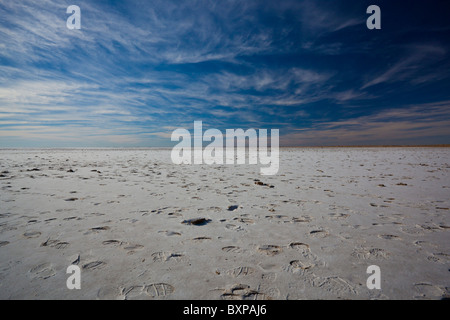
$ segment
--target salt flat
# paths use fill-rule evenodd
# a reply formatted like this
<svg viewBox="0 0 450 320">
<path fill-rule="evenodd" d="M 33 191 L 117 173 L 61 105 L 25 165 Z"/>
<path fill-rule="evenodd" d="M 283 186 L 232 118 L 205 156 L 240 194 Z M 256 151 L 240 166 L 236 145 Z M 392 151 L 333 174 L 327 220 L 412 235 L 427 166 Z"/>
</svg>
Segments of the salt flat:
<svg viewBox="0 0 450 320">
<path fill-rule="evenodd" d="M 440 299 L 450 295 L 450 242 L 449 234 L 450 148 L 287 148 L 280 150 L 280 170 L 276 176 L 261 176 L 258 165 L 173 165 L 170 159 L 170 150 L 158 149 L 128 150 L 0 150 L 0 299 L 343 299 Z M 73 263 L 81 268 L 81 290 L 68 290 L 66 269 Z M 381 269 L 381 290 L 366 288 L 367 268 L 375 264 Z M 200 225 L 186 223 L 197 218 L 205 219 Z"/>
</svg>

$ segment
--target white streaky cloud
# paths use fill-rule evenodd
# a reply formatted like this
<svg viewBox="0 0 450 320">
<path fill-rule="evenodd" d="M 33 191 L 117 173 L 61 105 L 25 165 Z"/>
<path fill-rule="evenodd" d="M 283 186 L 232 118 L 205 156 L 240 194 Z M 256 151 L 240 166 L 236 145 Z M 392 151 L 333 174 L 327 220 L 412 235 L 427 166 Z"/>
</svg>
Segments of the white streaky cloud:
<svg viewBox="0 0 450 320">
<path fill-rule="evenodd" d="M 20 81 L 11 84 L 9 87 L 0 87 L 0 102 L 3 104 L 19 104 L 24 105 L 28 104 L 37 105 L 45 105 L 63 103 L 67 103 L 71 97 L 84 93 L 98 89 L 95 85 L 75 83 L 66 83 L 58 81 Z"/>
<path fill-rule="evenodd" d="M 366 92 L 362 91 L 358 91 L 354 89 L 350 89 L 342 92 L 335 92 L 333 98 L 340 102 L 346 102 L 354 100 L 361 100 L 370 99 L 374 98 L 374 95 L 368 94 Z"/>
<path fill-rule="evenodd" d="M 402 81 L 417 82 L 420 78 L 419 83 L 425 80 L 424 76 L 432 77 L 429 79 L 433 79 L 433 75 L 425 75 L 421 73 L 424 68 L 430 61 L 435 62 L 436 60 L 444 57 L 447 51 L 440 46 L 433 45 L 416 44 L 416 45 L 407 47 L 408 52 L 406 57 L 402 59 L 379 75 L 364 84 L 360 89 L 364 89 L 382 83 L 386 83 Z"/>
<path fill-rule="evenodd" d="M 317 2 L 317 1 L 309 0 L 299 2 L 300 12 L 300 17 L 303 29 L 304 41 L 310 41 L 323 35 L 331 33 L 353 26 L 365 23 L 365 16 L 359 17 L 354 17 L 350 16 L 341 10 L 338 15 L 335 9 L 335 4 L 329 1 L 325 6 Z"/>
<path fill-rule="evenodd" d="M 291 133 L 287 134 L 280 138 L 280 143 L 287 146 L 304 145 L 352 145 L 372 143 L 375 144 L 400 144 L 405 142 L 405 137 L 410 141 L 415 138 L 418 143 L 429 138 L 440 136 L 449 136 L 450 118 L 448 111 L 450 107 L 450 101 L 442 101 L 442 102 L 412 106 L 402 109 L 397 109 L 385 110 L 368 116 L 364 116 L 349 120 L 339 121 L 316 121 L 312 127 L 304 128 L 291 128 Z"/>
<path fill-rule="evenodd" d="M 132 114 L 128 111 L 119 109 L 120 108 L 114 108 L 98 109 L 98 108 L 92 112 L 92 114 L 99 115 L 130 115 Z"/>
<path fill-rule="evenodd" d="M 159 132 L 141 133 L 138 135 L 142 136 L 154 136 L 159 137 L 170 140 L 171 139 L 172 131 L 168 132 Z"/>
<path fill-rule="evenodd" d="M 25 121 L 6 121 L 1 119 L 1 114 L 0 116 L 0 125 L 13 125 L 24 124 L 28 124 L 31 122 Z"/>
<path fill-rule="evenodd" d="M 256 23 L 249 12 L 255 9 L 257 2 L 212 3 L 208 2 L 193 4 L 189 2 L 175 4 L 164 1 L 153 1 L 149 9 L 142 13 L 130 4 L 128 9 L 133 12 L 133 20 L 106 5 L 101 6 L 95 3 L 83 1 L 79 4 L 82 14 L 82 28 L 76 32 L 67 29 L 65 24 L 67 16 L 65 9 L 66 5 L 56 1 L 25 1 L 5 3 L 6 11 L 2 16 L 14 27 L 0 26 L 0 31 L 4 36 L 3 42 L 6 49 L 2 54 L 21 63 L 45 61 L 56 57 L 69 64 L 73 56 L 67 54 L 74 46 L 81 45 L 84 52 L 88 53 L 95 66 L 96 50 L 99 46 L 105 48 L 113 54 L 123 49 L 129 52 L 129 59 L 135 61 L 175 63 L 195 63 L 213 60 L 225 60 L 232 61 L 236 56 L 254 54 L 279 50 L 272 43 L 271 30 L 262 26 L 250 33 L 241 32 Z M 232 25 L 228 25 L 226 30 L 220 25 L 231 18 L 235 21 Z M 37 54 L 34 48 L 47 48 Z M 105 65 L 108 61 L 102 61 Z"/>
<path fill-rule="evenodd" d="M 298 86 L 303 86 L 318 85 L 326 83 L 333 75 L 329 73 L 319 73 L 311 70 L 296 68 L 291 68 L 287 70 L 260 69 L 249 75 L 240 75 L 227 72 L 206 76 L 203 80 L 204 83 L 215 83 L 217 87 L 223 90 L 233 91 L 245 89 L 254 89 L 259 91 L 272 90 L 278 90 L 283 91 L 287 89 L 290 84 L 294 84 Z"/>
</svg>

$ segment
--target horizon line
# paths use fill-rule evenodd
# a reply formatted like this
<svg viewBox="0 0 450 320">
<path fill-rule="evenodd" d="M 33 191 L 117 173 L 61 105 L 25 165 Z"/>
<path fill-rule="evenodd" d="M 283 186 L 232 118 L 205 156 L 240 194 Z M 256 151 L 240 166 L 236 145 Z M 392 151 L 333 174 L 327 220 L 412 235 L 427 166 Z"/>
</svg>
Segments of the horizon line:
<svg viewBox="0 0 450 320">
<path fill-rule="evenodd" d="M 334 146 L 330 145 L 303 146 L 279 146 L 280 149 L 297 148 L 419 148 L 417 147 L 426 148 L 450 148 L 450 144 L 430 144 L 406 145 L 400 144 L 398 145 L 338 145 Z M 76 150 L 89 149 L 93 150 L 110 149 L 112 150 L 117 149 L 135 150 L 144 149 L 171 149 L 174 147 L 166 146 L 130 147 L 122 146 L 120 147 L 0 147 L 0 150 L 44 150 L 48 149 L 59 150 Z M 248 146 L 244 147 L 248 149 Z"/>
</svg>

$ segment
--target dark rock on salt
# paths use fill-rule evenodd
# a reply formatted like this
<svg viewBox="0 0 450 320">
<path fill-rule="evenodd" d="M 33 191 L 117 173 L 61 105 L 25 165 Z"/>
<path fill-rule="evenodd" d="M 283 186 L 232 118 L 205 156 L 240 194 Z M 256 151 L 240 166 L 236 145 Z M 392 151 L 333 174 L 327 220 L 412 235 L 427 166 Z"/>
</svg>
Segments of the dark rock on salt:
<svg viewBox="0 0 450 320">
<path fill-rule="evenodd" d="M 183 225 L 184 224 L 192 225 L 201 226 L 206 224 L 212 221 L 210 219 L 202 218 L 193 218 L 195 219 L 191 219 L 182 221 Z"/>
</svg>

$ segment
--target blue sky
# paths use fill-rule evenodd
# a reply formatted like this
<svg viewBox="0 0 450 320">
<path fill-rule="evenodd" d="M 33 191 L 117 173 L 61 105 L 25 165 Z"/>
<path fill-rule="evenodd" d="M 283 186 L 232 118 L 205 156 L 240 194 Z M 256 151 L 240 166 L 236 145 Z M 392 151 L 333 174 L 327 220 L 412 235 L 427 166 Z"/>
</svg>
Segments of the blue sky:
<svg viewBox="0 0 450 320">
<path fill-rule="evenodd" d="M 447 1 L 287 1 L 283 0 L 207 1 L 94 1 L 74 0 L 8 1 L 0 0 L 0 147 L 136 147 L 171 146 L 170 135 L 175 128 L 193 129 L 193 122 L 202 120 L 204 128 L 280 129 L 280 145 L 288 146 L 390 144 L 450 144 L 450 6 Z M 366 29 L 366 8 L 372 4 L 380 5 L 382 30 Z M 66 8 L 73 3 L 81 8 L 81 30 L 68 30 Z"/>
</svg>

